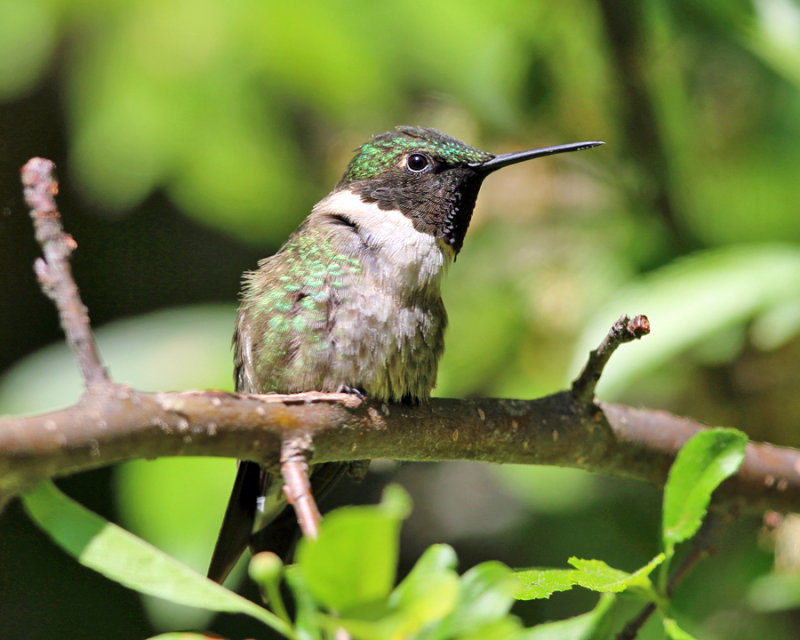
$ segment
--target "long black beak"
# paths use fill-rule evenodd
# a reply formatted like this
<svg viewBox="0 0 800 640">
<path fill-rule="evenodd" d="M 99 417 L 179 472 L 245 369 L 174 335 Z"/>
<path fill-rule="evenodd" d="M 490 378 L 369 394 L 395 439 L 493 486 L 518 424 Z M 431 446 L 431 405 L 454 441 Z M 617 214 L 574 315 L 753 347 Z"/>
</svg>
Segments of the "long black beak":
<svg viewBox="0 0 800 640">
<path fill-rule="evenodd" d="M 540 148 L 536 149 L 499 155 L 487 161 L 480 163 L 470 163 L 468 166 L 483 173 L 489 173 L 506 166 L 528 160 L 545 156 L 568 152 L 584 150 L 605 144 L 600 141 L 587 141 L 582 142 Z"/>
</svg>

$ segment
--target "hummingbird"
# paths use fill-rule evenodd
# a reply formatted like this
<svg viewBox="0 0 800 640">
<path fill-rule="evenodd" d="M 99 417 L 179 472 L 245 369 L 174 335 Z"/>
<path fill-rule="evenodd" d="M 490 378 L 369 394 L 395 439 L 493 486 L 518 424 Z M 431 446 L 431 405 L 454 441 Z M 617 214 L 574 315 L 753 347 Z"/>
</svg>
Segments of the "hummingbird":
<svg viewBox="0 0 800 640">
<path fill-rule="evenodd" d="M 257 270 L 246 273 L 233 340 L 235 389 L 242 393 L 349 392 L 387 403 L 417 404 L 427 402 L 435 385 L 439 359 L 443 352 L 447 316 L 440 292 L 441 279 L 461 249 L 483 179 L 500 168 L 543 156 L 592 148 L 604 143 L 588 141 L 498 155 L 477 149 L 434 129 L 404 126 L 373 137 L 360 147 L 334 189 L 314 206 L 310 214 L 276 254 L 260 261 Z M 297 521 L 283 494 L 281 476 L 251 461 L 239 461 L 234 485 L 209 568 L 208 577 L 222 583 L 248 544 L 254 551 L 271 550 L 286 558 L 298 536 Z M 355 463 L 331 463 L 311 465 L 312 492 L 318 499 Z"/>
</svg>

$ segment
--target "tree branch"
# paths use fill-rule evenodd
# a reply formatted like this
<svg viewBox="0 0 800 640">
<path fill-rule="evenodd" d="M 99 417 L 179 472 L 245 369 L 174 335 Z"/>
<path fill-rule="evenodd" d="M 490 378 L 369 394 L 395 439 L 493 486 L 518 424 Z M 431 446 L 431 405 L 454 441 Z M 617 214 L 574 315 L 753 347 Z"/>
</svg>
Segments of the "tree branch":
<svg viewBox="0 0 800 640">
<path fill-rule="evenodd" d="M 272 465 L 289 462 L 284 472 L 295 479 L 309 457 L 315 463 L 383 458 L 411 461 L 460 460 L 565 466 L 629 477 L 663 486 L 670 466 L 682 444 L 704 426 L 666 413 L 593 402 L 594 385 L 614 347 L 645 332 L 645 318 L 619 322 L 590 360 L 573 389 L 535 400 L 463 400 L 435 399 L 425 406 L 413 407 L 362 400 L 350 394 L 236 395 L 220 392 L 142 393 L 110 381 L 97 353 L 88 318 L 69 269 L 68 258 L 76 243 L 62 230 L 53 197 L 57 190 L 49 160 L 33 159 L 23 169 L 26 197 L 47 261 L 36 261 L 42 287 L 55 302 L 69 343 L 79 361 L 87 391 L 75 406 L 41 416 L 0 419 L 0 504 L 46 479 L 132 459 L 168 456 L 218 456 L 247 459 Z M 750 442 L 741 470 L 718 490 L 721 498 L 749 510 L 800 510 L 800 451 Z M 302 476 L 288 488 L 296 502 L 305 503 Z M 289 453 L 288 442 L 304 443 Z M 309 528 L 313 528 L 314 512 L 308 510 Z"/>
<path fill-rule="evenodd" d="M 76 356 L 87 389 L 109 384 L 110 379 L 99 357 L 90 324 L 88 310 L 81 300 L 72 274 L 69 257 L 78 246 L 72 236 L 65 234 L 54 198 L 58 191 L 58 185 L 53 175 L 54 162 L 43 158 L 33 158 L 26 163 L 21 171 L 25 200 L 31 210 L 30 215 L 33 221 L 36 239 L 43 249 L 44 257 L 35 261 L 34 270 L 44 293 L 53 301 L 59 312 L 60 322 L 69 346 Z"/>
<path fill-rule="evenodd" d="M 239 396 L 217 392 L 144 393 L 115 385 L 85 394 L 76 406 L 43 415 L 0 420 L 0 495 L 6 498 L 24 491 L 42 480 L 137 458 L 172 456 L 217 456 L 249 459 L 273 465 L 280 463 L 281 442 L 301 434 L 313 441 L 313 463 L 381 458 L 411 461 L 476 460 L 487 462 L 556 465 L 633 478 L 662 486 L 678 449 L 704 425 L 665 412 L 631 408 L 616 404 L 582 405 L 568 391 L 530 401 L 494 399 L 467 400 L 435 399 L 427 406 L 411 407 L 360 400 L 348 394 L 307 393 L 292 395 Z M 720 498 L 737 503 L 743 510 L 800 510 L 800 450 L 750 442 L 741 469 L 718 490 Z"/>
<path fill-rule="evenodd" d="M 650 326 L 648 318 L 643 315 L 638 315 L 632 320 L 626 315 L 622 315 L 614 324 L 597 349 L 590 352 L 589 358 L 580 375 L 572 384 L 572 393 L 577 401 L 583 404 L 593 402 L 596 386 L 608 361 L 612 355 L 620 345 L 641 338 L 650 333 Z"/>
<path fill-rule="evenodd" d="M 294 508 L 300 529 L 304 536 L 313 539 L 318 538 L 319 526 L 321 516 L 313 495 L 309 475 L 308 458 L 313 450 L 312 443 L 308 436 L 300 436 L 287 439 L 283 443 L 281 451 L 281 472 L 284 482 L 284 492 L 290 505 Z"/>
</svg>

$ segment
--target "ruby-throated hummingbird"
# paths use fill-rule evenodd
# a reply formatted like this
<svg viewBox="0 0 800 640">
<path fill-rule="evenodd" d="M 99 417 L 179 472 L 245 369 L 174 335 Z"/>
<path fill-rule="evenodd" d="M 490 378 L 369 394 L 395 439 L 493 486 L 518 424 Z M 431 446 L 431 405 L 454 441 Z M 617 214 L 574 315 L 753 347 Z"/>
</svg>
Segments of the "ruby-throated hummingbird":
<svg viewBox="0 0 800 640">
<path fill-rule="evenodd" d="M 486 175 L 500 168 L 537 157 L 595 147 L 602 142 L 583 142 L 501 155 L 481 151 L 431 128 L 400 127 L 372 138 L 360 148 L 333 191 L 314 206 L 311 213 L 276 254 L 261 261 L 257 270 L 246 274 L 234 339 L 236 391 L 246 393 L 321 391 L 359 393 L 378 401 L 416 403 L 427 401 L 434 386 L 447 318 L 440 292 L 440 279 L 461 248 L 480 187 Z M 239 461 L 235 483 L 209 569 L 209 577 L 221 583 L 249 543 L 255 551 L 268 549 L 287 556 L 297 536 L 297 521 L 282 492 L 282 479 L 253 462 Z M 348 469 L 348 463 L 326 463 L 312 466 L 312 489 L 317 498 Z"/>
</svg>

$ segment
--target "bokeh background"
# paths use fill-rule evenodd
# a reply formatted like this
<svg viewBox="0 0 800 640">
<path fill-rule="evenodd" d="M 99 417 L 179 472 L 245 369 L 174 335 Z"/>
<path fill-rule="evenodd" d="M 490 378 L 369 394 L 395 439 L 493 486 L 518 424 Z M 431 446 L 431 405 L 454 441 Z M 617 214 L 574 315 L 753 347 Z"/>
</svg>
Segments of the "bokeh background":
<svg viewBox="0 0 800 640">
<path fill-rule="evenodd" d="M 230 342 L 241 273 L 274 250 L 336 181 L 360 142 L 397 124 L 430 125 L 495 153 L 587 139 L 606 140 L 605 148 L 518 165 L 486 180 L 463 251 L 447 278 L 444 294 L 451 321 L 437 389 L 438 395 L 533 397 L 563 388 L 620 313 L 646 313 L 654 334 L 616 354 L 599 389 L 602 398 L 671 410 L 780 444 L 800 446 L 800 5 L 794 0 L 654 0 L 650 2 L 507 0 L 427 3 L 308 0 L 302 3 L 193 0 L 0 0 L 0 415 L 67 406 L 81 393 L 76 367 L 62 346 L 55 312 L 39 290 L 30 267 L 37 253 L 18 182 L 19 167 L 34 154 L 53 158 L 59 167 L 64 223 L 80 245 L 72 264 L 113 378 L 142 389 L 232 388 Z M 329 504 L 375 501 L 384 483 L 398 480 L 412 492 L 416 509 L 403 530 L 403 570 L 433 541 L 453 544 L 464 568 L 498 558 L 513 566 L 564 566 L 569 555 L 601 558 L 620 568 L 634 570 L 656 553 L 660 494 L 651 486 L 567 470 L 462 464 L 400 466 L 382 461 L 361 485 L 344 485 Z M 0 638 L 141 638 L 169 628 L 207 628 L 234 638 L 263 633 L 242 617 L 216 617 L 146 601 L 81 567 L 59 552 L 13 503 L 0 518 Z M 203 571 L 208 561 L 234 472 L 230 460 L 168 460 L 134 463 L 68 478 L 61 483 L 70 494 Z M 794 568 L 790 527 L 766 533 L 757 518 L 743 518 L 728 529 L 717 556 L 704 562 L 678 591 L 680 624 L 702 638 L 797 638 L 800 625 L 791 591 L 777 613 L 753 594 L 754 581 L 772 572 L 777 537 L 781 572 Z M 516 609 L 529 624 L 586 611 L 596 598 L 578 591 Z M 655 624 L 642 637 L 660 637 Z"/>
</svg>

